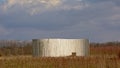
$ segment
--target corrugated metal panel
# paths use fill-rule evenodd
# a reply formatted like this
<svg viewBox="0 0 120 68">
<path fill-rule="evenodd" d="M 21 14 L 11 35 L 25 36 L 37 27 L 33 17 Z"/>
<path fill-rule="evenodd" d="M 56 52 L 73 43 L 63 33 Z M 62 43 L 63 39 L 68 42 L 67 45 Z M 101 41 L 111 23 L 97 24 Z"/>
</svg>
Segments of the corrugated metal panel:
<svg viewBox="0 0 120 68">
<path fill-rule="evenodd" d="M 69 56 L 73 54 L 71 53 L 76 53 L 77 56 L 85 56 L 89 55 L 89 41 L 86 39 L 39 39 L 41 40 L 37 39 L 39 40 L 33 40 L 33 56 L 49 57 L 56 57 L 65 56 Z"/>
</svg>

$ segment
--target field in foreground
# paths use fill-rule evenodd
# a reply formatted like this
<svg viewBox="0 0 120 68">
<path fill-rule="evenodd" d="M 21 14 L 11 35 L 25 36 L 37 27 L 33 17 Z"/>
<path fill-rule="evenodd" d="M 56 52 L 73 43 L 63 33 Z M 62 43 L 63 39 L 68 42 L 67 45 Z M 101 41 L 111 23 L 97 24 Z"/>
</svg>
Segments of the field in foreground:
<svg viewBox="0 0 120 68">
<path fill-rule="evenodd" d="M 120 66 L 120 59 L 118 57 L 112 56 L 90 56 L 88 57 L 60 57 L 56 58 L 52 57 L 53 58 L 47 57 L 48 58 L 43 57 L 45 58 L 41 58 L 35 57 L 37 58 L 33 57 L 35 58 L 31 57 L 5 57 L 7 58 L 3 57 L 3 59 L 1 56 L 0 61 L 0 68 L 119 68 Z"/>
<path fill-rule="evenodd" d="M 29 56 L 24 56 L 27 55 L 32 55 L 32 49 L 31 45 L 30 47 L 28 46 L 23 48 L 19 47 L 21 48 L 13 47 L 6 47 L 0 48 L 0 55 L 1 53 L 0 62 L 0 68 L 120 68 L 120 44 L 117 44 L 115 43 L 111 45 L 111 43 L 109 44 L 97 44 L 90 46 L 90 56 L 86 57 L 60 57 L 56 58 L 52 57 L 53 58 L 48 57 L 48 58 L 45 57 L 41 58 Z M 18 55 L 22 55 L 23 56 L 18 56 Z"/>
</svg>

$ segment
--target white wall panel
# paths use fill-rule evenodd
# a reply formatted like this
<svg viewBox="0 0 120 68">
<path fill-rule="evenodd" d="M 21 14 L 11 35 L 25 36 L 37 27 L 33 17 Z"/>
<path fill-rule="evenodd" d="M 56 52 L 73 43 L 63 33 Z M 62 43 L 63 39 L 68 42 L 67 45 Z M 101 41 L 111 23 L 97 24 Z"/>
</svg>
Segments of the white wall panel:
<svg viewBox="0 0 120 68">
<path fill-rule="evenodd" d="M 57 57 L 64 56 L 68 56 L 72 55 L 73 52 L 76 53 L 77 56 L 85 56 L 89 55 L 89 41 L 86 39 L 34 39 L 33 42 L 33 56 L 49 57 Z"/>
</svg>

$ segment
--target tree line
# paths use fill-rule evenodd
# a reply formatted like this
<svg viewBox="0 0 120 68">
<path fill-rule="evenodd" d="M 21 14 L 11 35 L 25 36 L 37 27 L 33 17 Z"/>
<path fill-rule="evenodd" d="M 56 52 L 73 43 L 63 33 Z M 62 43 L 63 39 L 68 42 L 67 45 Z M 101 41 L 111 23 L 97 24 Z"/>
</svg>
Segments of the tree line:
<svg viewBox="0 0 120 68">
<path fill-rule="evenodd" d="M 32 42 L 30 41 L 23 41 L 9 40 L 0 40 L 0 56 L 11 56 L 24 55 L 32 55 Z M 114 46 L 115 49 L 115 47 L 119 48 L 118 47 L 120 48 L 120 42 L 107 42 L 105 43 L 90 43 L 90 46 L 91 50 L 96 52 L 96 50 L 99 51 L 97 50 L 105 47 L 111 47 L 109 49 L 111 48 L 112 50 Z M 107 49 L 109 48 L 105 48 Z"/>
</svg>

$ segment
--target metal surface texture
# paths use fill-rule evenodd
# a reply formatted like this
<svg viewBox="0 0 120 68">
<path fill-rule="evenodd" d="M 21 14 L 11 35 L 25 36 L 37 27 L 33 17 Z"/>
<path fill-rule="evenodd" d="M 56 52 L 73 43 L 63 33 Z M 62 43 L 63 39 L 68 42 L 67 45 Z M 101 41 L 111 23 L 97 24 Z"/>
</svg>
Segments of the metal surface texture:
<svg viewBox="0 0 120 68">
<path fill-rule="evenodd" d="M 89 41 L 86 39 L 33 39 L 33 56 L 48 57 L 58 57 L 71 56 L 73 54 L 77 56 L 85 56 L 89 55 Z"/>
</svg>

